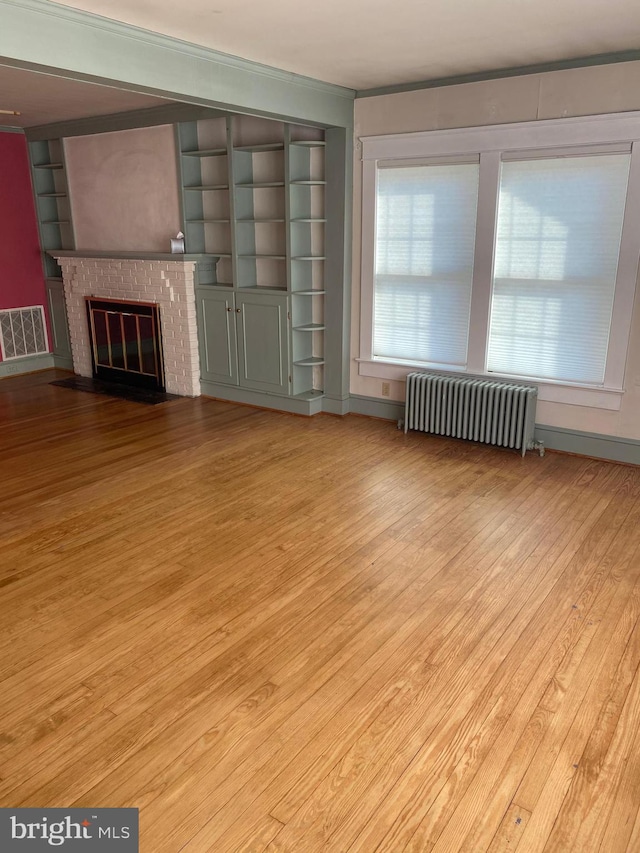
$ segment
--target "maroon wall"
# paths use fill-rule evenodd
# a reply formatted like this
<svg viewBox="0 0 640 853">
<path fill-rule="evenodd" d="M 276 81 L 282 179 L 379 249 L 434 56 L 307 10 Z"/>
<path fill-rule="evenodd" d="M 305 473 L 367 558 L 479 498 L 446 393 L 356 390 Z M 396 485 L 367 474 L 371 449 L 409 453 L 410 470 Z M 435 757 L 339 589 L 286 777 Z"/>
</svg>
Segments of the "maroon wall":
<svg viewBox="0 0 640 853">
<path fill-rule="evenodd" d="M 37 305 L 46 305 L 46 295 L 40 255 L 39 239 L 30 178 L 26 139 L 21 133 L 0 132 L 0 309 Z"/>
</svg>

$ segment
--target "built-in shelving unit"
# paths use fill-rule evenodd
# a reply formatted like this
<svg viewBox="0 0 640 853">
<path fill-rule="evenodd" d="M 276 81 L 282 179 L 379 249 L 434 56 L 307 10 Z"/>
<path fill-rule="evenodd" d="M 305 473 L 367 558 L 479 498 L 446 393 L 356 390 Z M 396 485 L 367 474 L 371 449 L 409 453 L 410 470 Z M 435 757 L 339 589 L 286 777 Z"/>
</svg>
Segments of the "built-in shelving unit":
<svg viewBox="0 0 640 853">
<path fill-rule="evenodd" d="M 235 220 L 237 255 L 237 279 L 239 288 L 267 288 L 284 294 L 288 291 L 285 196 L 285 127 L 283 123 L 245 116 L 234 117 L 232 134 Z"/>
<path fill-rule="evenodd" d="M 324 387 L 323 367 L 324 362 L 324 279 L 325 241 L 324 237 L 325 215 L 324 199 L 325 177 L 325 144 L 322 138 L 308 138 L 305 129 L 292 127 L 289 142 L 289 197 L 292 309 L 292 336 L 293 390 L 295 394 L 303 393 L 306 388 L 316 389 Z"/>
<path fill-rule="evenodd" d="M 265 385 L 300 401 L 321 398 L 324 385 L 324 232 L 325 146 L 324 131 L 240 114 L 179 124 L 177 131 L 182 188 L 183 218 L 187 252 L 201 252 L 218 257 L 214 284 L 198 290 L 201 332 L 206 350 L 203 377 L 216 383 L 241 384 L 248 371 L 229 366 L 215 368 L 213 354 L 220 337 L 226 341 L 220 348 L 220 361 L 225 361 L 229 349 L 246 360 L 252 347 L 269 354 L 277 344 L 261 339 L 261 325 L 286 339 L 286 362 L 272 365 L 285 374 L 286 384 L 280 387 L 272 378 Z M 250 297 L 251 317 L 259 317 L 262 304 L 264 324 L 248 325 L 249 304 L 242 296 Z M 215 296 L 213 290 L 232 290 L 229 297 Z M 286 321 L 285 328 L 275 322 L 276 315 Z M 216 336 L 216 342 L 206 343 L 207 334 Z"/>
<path fill-rule="evenodd" d="M 57 139 L 34 141 L 29 143 L 32 177 L 41 242 L 43 266 L 46 278 L 61 279 L 61 273 L 57 263 L 45 252 L 55 249 L 74 249 L 74 237 L 72 225 L 62 140 Z"/>
<path fill-rule="evenodd" d="M 61 271 L 57 263 L 47 252 L 59 249 L 74 250 L 75 242 L 67 182 L 63 143 L 61 138 L 29 142 L 29 150 L 32 179 L 42 255 L 42 260 L 53 339 L 53 352 L 59 359 L 60 366 L 71 366 L 71 352 Z"/>
<path fill-rule="evenodd" d="M 216 270 L 216 283 L 220 286 L 232 287 L 234 283 L 232 228 L 232 201 L 229 147 L 230 118 L 220 117 L 203 123 L 189 122 L 177 125 L 177 139 L 180 156 L 180 168 L 182 187 L 183 228 L 187 251 L 206 253 L 217 257 Z"/>
</svg>

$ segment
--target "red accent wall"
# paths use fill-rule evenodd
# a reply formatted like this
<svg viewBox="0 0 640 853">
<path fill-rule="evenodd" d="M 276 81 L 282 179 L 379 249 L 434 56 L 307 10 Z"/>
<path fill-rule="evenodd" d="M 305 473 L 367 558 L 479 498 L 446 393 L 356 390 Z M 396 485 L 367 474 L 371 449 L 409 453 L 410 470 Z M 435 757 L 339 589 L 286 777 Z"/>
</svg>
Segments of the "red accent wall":
<svg viewBox="0 0 640 853">
<path fill-rule="evenodd" d="M 0 309 L 21 307 L 33 305 L 46 305 L 46 293 L 41 262 L 38 232 L 31 183 L 26 138 L 20 133 L 0 132 Z"/>
</svg>

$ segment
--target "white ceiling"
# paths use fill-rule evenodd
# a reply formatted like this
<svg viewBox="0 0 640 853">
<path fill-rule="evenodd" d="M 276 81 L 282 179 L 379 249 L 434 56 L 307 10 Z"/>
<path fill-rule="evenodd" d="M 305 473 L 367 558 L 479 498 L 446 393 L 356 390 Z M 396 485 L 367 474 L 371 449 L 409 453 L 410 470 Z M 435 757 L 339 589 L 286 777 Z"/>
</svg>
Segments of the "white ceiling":
<svg viewBox="0 0 640 853">
<path fill-rule="evenodd" d="M 237 0 L 192 0 L 186 5 L 170 0 L 66 0 L 66 5 L 296 73 L 357 89 L 361 89 L 580 57 L 637 48 L 640 43 L 640 3 L 636 0 L 399 0 Z"/>
<path fill-rule="evenodd" d="M 20 116 L 0 115 L 0 126 L 21 128 L 62 121 L 128 111 L 156 106 L 168 102 L 162 99 L 95 84 L 59 78 L 46 74 L 0 65 L 0 109 L 20 111 Z"/>
<path fill-rule="evenodd" d="M 65 0 L 67 5 L 282 69 L 358 89 L 362 89 L 580 57 L 637 48 L 640 43 L 640 3 L 636 0 L 403 0 L 398 4 L 383 0 L 190 0 L 188 12 L 173 0 Z M 23 127 L 134 110 L 169 102 L 163 99 L 108 87 L 0 65 L 0 109 L 20 111 L 20 116 L 0 115 L 0 126 Z"/>
</svg>

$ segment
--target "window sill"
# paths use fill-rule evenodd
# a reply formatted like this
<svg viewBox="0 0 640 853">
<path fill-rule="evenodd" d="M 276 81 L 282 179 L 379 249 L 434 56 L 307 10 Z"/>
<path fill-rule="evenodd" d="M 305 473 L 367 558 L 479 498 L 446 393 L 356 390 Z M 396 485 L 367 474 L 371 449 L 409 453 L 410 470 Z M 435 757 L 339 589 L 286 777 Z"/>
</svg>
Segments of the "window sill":
<svg viewBox="0 0 640 853">
<path fill-rule="evenodd" d="M 549 381 L 535 380 L 531 378 L 496 374 L 467 374 L 464 369 L 455 370 L 418 364 L 395 362 L 377 359 L 355 358 L 358 365 L 358 372 L 361 376 L 392 380 L 404 381 L 408 372 L 419 371 L 455 374 L 466 375 L 489 380 L 494 379 L 534 385 L 538 387 L 538 399 L 541 401 L 618 411 L 621 405 L 623 390 L 598 387 L 592 387 Z"/>
</svg>

